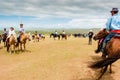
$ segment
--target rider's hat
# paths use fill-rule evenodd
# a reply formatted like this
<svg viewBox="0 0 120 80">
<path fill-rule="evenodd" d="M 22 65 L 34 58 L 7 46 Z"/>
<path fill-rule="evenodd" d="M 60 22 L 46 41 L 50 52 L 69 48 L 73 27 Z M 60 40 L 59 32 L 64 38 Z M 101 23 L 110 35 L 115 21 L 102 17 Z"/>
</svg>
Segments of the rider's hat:
<svg viewBox="0 0 120 80">
<path fill-rule="evenodd" d="M 111 13 L 113 11 L 114 12 L 118 12 L 119 11 L 118 8 L 112 8 Z"/>
<path fill-rule="evenodd" d="M 10 29 L 15 29 L 12 27 L 10 27 Z"/>
</svg>

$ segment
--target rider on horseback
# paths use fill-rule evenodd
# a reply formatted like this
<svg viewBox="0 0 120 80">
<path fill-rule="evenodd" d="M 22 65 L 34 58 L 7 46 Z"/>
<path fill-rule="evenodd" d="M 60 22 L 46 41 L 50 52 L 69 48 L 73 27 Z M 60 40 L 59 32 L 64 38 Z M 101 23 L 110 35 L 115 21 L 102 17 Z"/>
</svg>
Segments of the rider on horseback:
<svg viewBox="0 0 120 80">
<path fill-rule="evenodd" d="M 63 30 L 62 34 L 65 35 L 65 31 Z"/>
<path fill-rule="evenodd" d="M 15 38 L 16 41 L 16 34 L 13 27 L 10 27 L 10 29 L 8 33 L 8 37 L 7 37 L 6 41 L 9 42 L 9 38 L 11 37 L 12 34 Z"/>
<path fill-rule="evenodd" d="M 18 44 L 20 41 L 20 36 L 25 33 L 25 31 L 23 27 L 23 24 L 20 24 L 19 33 L 19 34 L 17 38 Z"/>
<path fill-rule="evenodd" d="M 6 28 L 4 28 L 2 36 L 2 39 L 4 43 L 5 48 L 6 46 L 6 41 L 8 34 L 8 30 L 7 32 Z"/>
<path fill-rule="evenodd" d="M 3 34 L 7 35 L 8 33 L 5 27 L 3 33 Z"/>
<path fill-rule="evenodd" d="M 102 50 L 103 54 L 102 55 L 103 58 L 105 58 L 107 54 L 106 45 L 109 40 L 114 36 L 119 34 L 120 36 L 120 16 L 118 14 L 118 8 L 114 8 L 110 11 L 112 16 L 109 18 L 106 24 L 106 28 L 109 32 L 108 36 L 104 39 Z"/>
<path fill-rule="evenodd" d="M 58 33 L 55 29 L 55 38 L 58 34 Z"/>
</svg>

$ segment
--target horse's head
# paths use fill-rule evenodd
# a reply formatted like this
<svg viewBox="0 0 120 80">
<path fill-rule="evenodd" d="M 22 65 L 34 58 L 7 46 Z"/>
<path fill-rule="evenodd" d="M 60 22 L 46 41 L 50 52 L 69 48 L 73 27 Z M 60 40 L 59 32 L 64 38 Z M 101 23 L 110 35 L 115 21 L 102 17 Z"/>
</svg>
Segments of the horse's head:
<svg viewBox="0 0 120 80">
<path fill-rule="evenodd" d="M 102 38 L 104 38 L 109 34 L 106 29 L 103 29 L 99 31 L 93 38 L 94 40 L 98 40 Z"/>
<path fill-rule="evenodd" d="M 51 33 L 50 36 L 50 38 L 55 34 Z"/>
<path fill-rule="evenodd" d="M 28 39 L 30 42 L 31 40 L 31 35 L 30 35 L 26 33 L 26 34 L 21 35 L 21 42 L 24 41 L 26 41 Z"/>
</svg>

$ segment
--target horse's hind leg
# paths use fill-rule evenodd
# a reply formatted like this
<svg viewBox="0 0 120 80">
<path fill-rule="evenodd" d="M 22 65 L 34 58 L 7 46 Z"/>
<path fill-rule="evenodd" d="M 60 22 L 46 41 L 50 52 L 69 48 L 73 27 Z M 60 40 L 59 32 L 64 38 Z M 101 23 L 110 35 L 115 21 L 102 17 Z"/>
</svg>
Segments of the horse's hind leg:
<svg viewBox="0 0 120 80">
<path fill-rule="evenodd" d="M 25 43 L 24 45 L 24 52 L 26 50 Z"/>
<path fill-rule="evenodd" d="M 106 68 L 103 68 L 103 70 L 100 76 L 99 76 L 97 80 L 100 80 L 106 71 L 108 66 L 108 65 L 104 67 Z"/>
<path fill-rule="evenodd" d="M 112 64 L 110 64 L 110 68 L 109 69 L 111 74 L 112 72 Z"/>
</svg>

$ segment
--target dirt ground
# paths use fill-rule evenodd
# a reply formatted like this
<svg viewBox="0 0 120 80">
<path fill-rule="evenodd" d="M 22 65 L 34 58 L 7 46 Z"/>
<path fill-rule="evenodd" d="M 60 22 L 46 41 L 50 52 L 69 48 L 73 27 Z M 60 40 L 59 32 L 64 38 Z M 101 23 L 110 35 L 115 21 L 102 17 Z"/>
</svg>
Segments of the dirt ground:
<svg viewBox="0 0 120 80">
<path fill-rule="evenodd" d="M 96 48 L 97 42 L 93 41 L 93 43 L 92 45 L 88 45 L 88 38 L 77 38 L 69 37 L 68 40 L 54 40 L 51 38 L 47 37 L 44 41 L 42 40 L 39 41 L 41 42 L 32 42 L 34 41 L 27 42 L 26 47 L 26 51 L 22 52 L 18 52 L 11 54 L 9 54 L 3 46 L 3 44 L 0 44 L 0 80 L 94 80 L 98 77 L 100 70 L 93 70 L 87 67 L 92 62 L 100 59 L 101 58 L 101 54 L 95 54 L 94 51 Z M 113 65 L 113 72 L 114 73 L 110 74 L 108 69 L 107 71 L 101 80 L 119 80 L 120 78 L 119 73 L 120 75 L 120 62 L 118 59 Z"/>
</svg>

